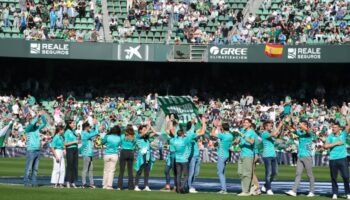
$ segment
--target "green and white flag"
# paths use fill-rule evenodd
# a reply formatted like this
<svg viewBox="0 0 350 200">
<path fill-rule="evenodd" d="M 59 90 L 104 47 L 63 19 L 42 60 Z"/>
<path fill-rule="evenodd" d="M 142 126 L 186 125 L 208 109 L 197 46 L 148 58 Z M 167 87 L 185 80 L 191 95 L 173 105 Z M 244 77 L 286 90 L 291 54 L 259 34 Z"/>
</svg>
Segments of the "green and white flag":
<svg viewBox="0 0 350 200">
<path fill-rule="evenodd" d="M 199 121 L 198 113 L 198 109 L 193 102 L 191 97 L 189 96 L 159 96 L 157 100 L 158 100 L 158 104 L 161 109 L 164 113 L 165 116 L 171 114 L 176 114 L 179 118 L 179 123 L 183 125 L 195 118 Z"/>
<path fill-rule="evenodd" d="M 13 123 L 11 122 L 0 130 L 0 147 L 1 147 L 5 146 L 5 142 L 12 129 L 12 125 Z"/>
</svg>

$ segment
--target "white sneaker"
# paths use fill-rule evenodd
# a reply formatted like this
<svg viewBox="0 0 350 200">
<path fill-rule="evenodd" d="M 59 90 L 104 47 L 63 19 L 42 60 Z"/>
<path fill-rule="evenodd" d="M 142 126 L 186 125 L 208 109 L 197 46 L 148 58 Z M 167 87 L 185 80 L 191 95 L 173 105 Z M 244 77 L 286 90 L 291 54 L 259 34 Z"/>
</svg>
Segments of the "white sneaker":
<svg viewBox="0 0 350 200">
<path fill-rule="evenodd" d="M 308 197 L 314 197 L 315 196 L 314 193 L 310 192 L 309 193 L 307 196 Z"/>
<path fill-rule="evenodd" d="M 66 188 L 70 188 L 70 183 L 68 181 L 66 184 Z"/>
<path fill-rule="evenodd" d="M 271 191 L 273 190 L 268 190 L 267 193 L 267 195 L 273 195 L 275 194 Z"/>
<path fill-rule="evenodd" d="M 298 195 L 292 190 L 285 192 L 286 194 L 291 196 L 295 197 Z"/>
<path fill-rule="evenodd" d="M 71 187 L 75 188 L 79 188 L 74 184 L 76 183 L 72 183 L 71 186 Z"/>
<path fill-rule="evenodd" d="M 251 196 L 251 194 L 250 193 L 246 193 L 242 192 L 243 193 L 240 193 L 236 196 Z"/>
<path fill-rule="evenodd" d="M 141 191 L 138 186 L 135 186 L 134 191 Z"/>
<path fill-rule="evenodd" d="M 333 194 L 332 199 L 337 199 L 337 195 L 335 194 Z M 349 195 L 348 196 L 349 198 Z"/>
<path fill-rule="evenodd" d="M 198 190 L 197 192 L 195 188 L 190 188 L 189 191 L 189 193 L 198 193 Z"/>
<path fill-rule="evenodd" d="M 347 195 L 347 199 L 350 200 L 350 195 Z"/>
<path fill-rule="evenodd" d="M 152 190 L 147 186 L 142 190 L 144 191 L 148 191 L 148 192 Z"/>
<path fill-rule="evenodd" d="M 265 186 L 262 186 L 261 191 L 265 193 L 266 191 L 266 190 Z"/>
</svg>

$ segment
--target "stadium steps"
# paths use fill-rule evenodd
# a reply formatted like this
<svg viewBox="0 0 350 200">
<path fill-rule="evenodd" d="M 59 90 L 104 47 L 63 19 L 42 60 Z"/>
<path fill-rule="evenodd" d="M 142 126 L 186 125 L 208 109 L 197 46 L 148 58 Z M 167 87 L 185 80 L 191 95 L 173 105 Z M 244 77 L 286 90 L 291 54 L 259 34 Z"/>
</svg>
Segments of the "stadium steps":
<svg viewBox="0 0 350 200">
<path fill-rule="evenodd" d="M 193 61 L 205 61 L 203 60 L 207 57 L 205 56 L 207 47 L 206 45 L 191 45 L 190 48 L 190 59 Z"/>
<path fill-rule="evenodd" d="M 104 38 L 106 42 L 112 42 L 112 37 L 111 33 L 109 29 L 109 15 L 107 5 L 107 1 L 101 1 L 102 5 L 103 21 L 103 28 L 102 26 Z M 101 30 L 100 31 L 101 33 Z"/>
</svg>

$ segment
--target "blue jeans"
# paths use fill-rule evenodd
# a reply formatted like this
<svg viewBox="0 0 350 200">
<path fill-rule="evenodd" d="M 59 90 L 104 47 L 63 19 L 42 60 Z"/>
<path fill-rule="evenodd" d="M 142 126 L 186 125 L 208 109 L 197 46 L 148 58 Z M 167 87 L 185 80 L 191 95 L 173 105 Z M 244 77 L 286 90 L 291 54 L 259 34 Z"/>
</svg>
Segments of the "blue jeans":
<svg viewBox="0 0 350 200">
<path fill-rule="evenodd" d="M 265 167 L 265 186 L 266 190 L 270 190 L 271 188 L 271 182 L 272 182 L 274 178 L 277 173 L 277 162 L 275 157 L 264 157 L 263 159 Z"/>
<path fill-rule="evenodd" d="M 32 174 L 31 175 L 32 184 L 33 186 L 37 186 L 37 175 L 39 164 L 40 155 L 40 151 L 38 150 L 34 151 L 27 151 L 26 154 L 26 165 L 24 175 L 24 184 L 25 186 L 29 186 L 29 176 L 30 170 Z"/>
<path fill-rule="evenodd" d="M 193 181 L 194 183 L 195 177 L 197 177 L 199 174 L 200 166 L 201 162 L 199 156 L 195 156 L 197 157 L 192 157 L 189 162 L 189 169 L 188 186 L 190 190 L 192 187 Z"/>
<path fill-rule="evenodd" d="M 329 167 L 330 167 L 330 171 L 332 184 L 332 193 L 338 195 L 338 187 L 337 180 L 338 172 L 339 170 L 343 179 L 344 185 L 345 194 L 347 195 L 350 194 L 349 183 L 349 165 L 347 161 L 347 158 L 343 158 L 343 159 L 330 160 Z"/>
<path fill-rule="evenodd" d="M 217 173 L 219 177 L 221 186 L 221 190 L 224 191 L 226 191 L 226 186 L 225 169 L 227 159 L 221 158 L 223 157 L 218 156 L 217 165 Z"/>
<path fill-rule="evenodd" d="M 175 156 L 174 154 L 172 158 L 170 158 L 170 166 L 166 165 L 165 167 L 164 174 L 165 172 L 166 184 L 169 185 L 170 185 L 170 170 L 172 169 L 174 176 L 174 186 L 176 186 L 177 185 L 176 180 L 176 165 L 174 156 Z"/>
</svg>

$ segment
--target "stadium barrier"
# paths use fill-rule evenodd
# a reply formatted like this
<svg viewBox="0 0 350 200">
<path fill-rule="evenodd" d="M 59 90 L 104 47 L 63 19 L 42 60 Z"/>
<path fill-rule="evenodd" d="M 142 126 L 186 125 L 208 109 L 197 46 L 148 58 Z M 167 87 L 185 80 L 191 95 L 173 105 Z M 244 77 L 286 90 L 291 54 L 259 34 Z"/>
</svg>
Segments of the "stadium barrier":
<svg viewBox="0 0 350 200">
<path fill-rule="evenodd" d="M 280 47 L 276 50 L 273 46 L 268 48 L 265 44 L 244 45 L 240 44 L 234 45 L 191 45 L 187 44 L 179 45 L 155 44 L 147 44 L 125 43 L 121 44 L 111 43 L 96 43 L 88 42 L 84 43 L 66 42 L 58 40 L 50 41 L 31 41 L 8 39 L 0 39 L 0 57 L 13 57 L 30 58 L 53 59 L 99 60 L 118 61 L 137 61 L 160 62 L 198 62 L 221 63 L 350 63 L 350 45 L 306 45 L 290 46 L 288 45 Z M 278 52 L 272 55 L 269 51 Z"/>
</svg>

